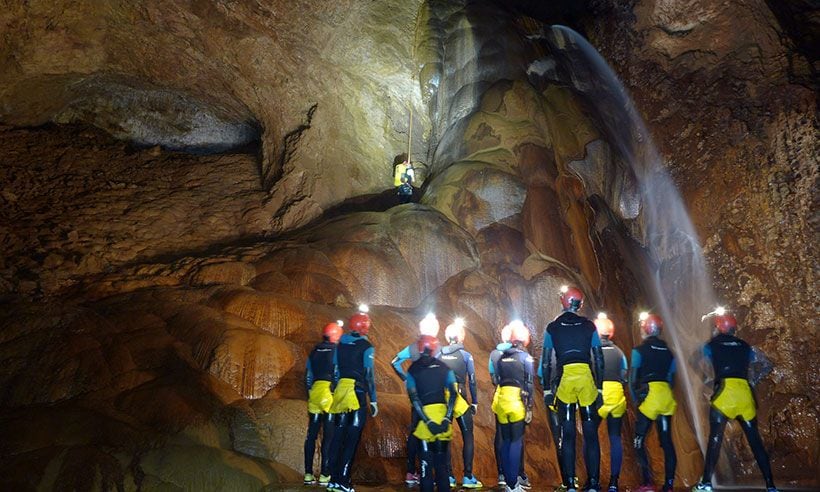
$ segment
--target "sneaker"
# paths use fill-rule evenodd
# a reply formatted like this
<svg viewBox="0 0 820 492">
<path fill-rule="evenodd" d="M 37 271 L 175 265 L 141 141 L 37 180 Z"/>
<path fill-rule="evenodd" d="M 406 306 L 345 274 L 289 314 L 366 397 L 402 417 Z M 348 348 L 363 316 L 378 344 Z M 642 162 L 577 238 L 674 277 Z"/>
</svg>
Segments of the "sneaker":
<svg viewBox="0 0 820 492">
<path fill-rule="evenodd" d="M 338 485 L 337 483 L 337 488 L 333 491 L 336 492 L 355 492 L 355 490 L 352 486 L 348 486 Z"/>
<path fill-rule="evenodd" d="M 532 487 L 528 477 L 523 477 L 519 476 L 518 479 L 517 484 L 524 490 L 530 490 Z"/>
<path fill-rule="evenodd" d="M 638 492 L 657 492 L 655 486 L 652 484 L 645 484 L 640 486 L 635 490 Z"/>
<path fill-rule="evenodd" d="M 586 492 L 599 492 L 600 488 L 597 480 L 589 480 L 585 485 L 583 489 Z"/>
<path fill-rule="evenodd" d="M 316 480 L 313 474 L 307 472 L 304 476 L 304 481 L 302 482 L 306 485 L 312 485 L 316 484 Z"/>
<path fill-rule="evenodd" d="M 554 492 L 567 492 L 568 488 L 565 485 L 561 484 L 554 488 Z"/>
<path fill-rule="evenodd" d="M 499 487 L 506 486 L 507 484 L 505 478 L 503 474 L 499 474 L 497 484 Z"/>
<path fill-rule="evenodd" d="M 319 486 L 326 486 L 329 484 L 331 476 L 327 475 L 320 475 L 318 482 Z"/>
<path fill-rule="evenodd" d="M 405 483 L 408 487 L 412 487 L 419 484 L 419 476 L 416 474 L 407 472 L 405 479 Z"/>
<path fill-rule="evenodd" d="M 767 487 L 767 492 L 779 492 L 777 488 L 775 487 Z"/>
<path fill-rule="evenodd" d="M 463 477 L 462 486 L 463 488 L 472 489 L 482 488 L 484 484 L 480 481 L 473 475 L 469 477 L 465 476 Z"/>
<path fill-rule="evenodd" d="M 454 476 L 450 475 L 449 478 L 449 486 L 452 490 L 453 489 L 457 487 L 457 483 L 456 480 Z"/>
</svg>

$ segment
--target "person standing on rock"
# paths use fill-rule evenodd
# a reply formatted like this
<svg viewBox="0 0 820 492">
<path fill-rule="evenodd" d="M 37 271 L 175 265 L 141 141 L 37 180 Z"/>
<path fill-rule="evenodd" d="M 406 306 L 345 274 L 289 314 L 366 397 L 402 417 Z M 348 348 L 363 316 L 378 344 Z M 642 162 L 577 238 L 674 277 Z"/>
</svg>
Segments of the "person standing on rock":
<svg viewBox="0 0 820 492">
<path fill-rule="evenodd" d="M 308 392 L 308 429 L 304 447 L 305 461 L 305 471 L 304 482 L 307 486 L 316 484 L 317 480 L 313 474 L 313 463 L 317 438 L 321 428 L 322 432 L 321 457 L 321 469 L 318 485 L 326 486 L 330 480 L 330 449 L 333 433 L 333 423 L 330 412 L 333 401 L 332 387 L 335 373 L 334 357 L 337 344 L 342 334 L 342 321 L 326 324 L 323 330 L 323 341 L 315 346 L 308 357 L 306 367 L 305 385 Z"/>
<path fill-rule="evenodd" d="M 437 492 L 447 492 L 450 488 L 448 468 L 449 456 L 448 450 L 453 431 L 451 422 L 458 393 L 455 373 L 435 356 L 439 351 L 439 343 L 437 337 L 422 334 L 416 345 L 419 356 L 411 365 L 406 376 L 405 383 L 414 413 L 418 415 L 418 422 L 412 433 L 420 440 L 421 472 L 420 489 L 424 492 L 433 491 L 435 485 Z"/>
<path fill-rule="evenodd" d="M 419 482 L 416 464 L 418 456 L 419 442 L 418 438 L 414 436 L 414 431 L 417 426 L 419 421 L 419 417 L 411 406 L 411 416 L 406 446 L 407 454 L 407 466 L 405 484 L 409 487 L 416 486 Z M 391 362 L 393 369 L 402 381 L 406 381 L 407 374 L 403 368 L 403 362 L 408 361 L 415 362 L 420 356 L 416 342 L 407 346 L 397 353 Z M 420 335 L 427 335 L 435 338 L 439 335 L 440 324 L 434 314 L 430 313 L 422 319 L 419 325 L 419 329 Z"/>
<path fill-rule="evenodd" d="M 371 415 L 375 418 L 378 414 L 378 408 L 374 374 L 375 349 L 366 337 L 372 324 L 365 307 L 361 305 L 359 313 L 353 315 L 349 321 L 350 332 L 343 335 L 339 341 L 334 358 L 335 372 L 338 379 L 333 395 L 331 410 L 335 423 L 335 428 L 331 448 L 331 456 L 334 462 L 331 466 L 331 481 L 327 489 L 333 492 L 352 492 L 351 479 L 353 462 L 367 417 L 367 399 L 369 395 Z"/>
<path fill-rule="evenodd" d="M 597 410 L 602 401 L 603 355 L 600 339 L 593 321 L 577 314 L 583 303 L 584 297 L 582 292 L 574 287 L 562 286 L 560 296 L 563 313 L 548 325 L 545 331 L 540 365 L 541 383 L 544 390 L 544 402 L 547 407 L 556 406 L 561 426 L 561 469 L 563 484 L 568 491 L 577 491 L 575 471 L 576 407 L 580 410 L 584 442 L 583 449 L 588 478 L 584 491 L 598 492 L 600 485 L 600 446 L 597 432 L 600 419 Z M 553 375 L 552 357 L 557 373 Z"/>
<path fill-rule="evenodd" d="M 534 377 L 533 359 L 525 349 L 530 340 L 529 329 L 520 321 L 513 321 L 510 325 L 510 340 L 511 346 L 502 353 L 494 369 L 499 385 L 492 408 L 500 424 L 502 437 L 501 456 L 503 474 L 506 479 L 506 491 L 522 492 L 524 489 L 519 473 L 522 467 L 523 441 L 526 426 L 532 419 L 532 400 Z"/>
<path fill-rule="evenodd" d="M 615 331 L 613 322 L 604 313 L 600 313 L 594 322 L 601 341 L 604 360 L 602 403 L 598 410 L 598 414 L 601 419 L 606 419 L 610 448 L 610 476 L 608 492 L 619 492 L 618 482 L 623 458 L 623 447 L 621 434 L 622 420 L 625 413 L 627 404 L 623 385 L 626 381 L 627 361 L 625 356 L 612 340 Z"/>
<path fill-rule="evenodd" d="M 701 481 L 691 490 L 696 491 L 712 491 L 711 480 L 719 454 L 726 422 L 733 419 L 738 420 L 745 435 L 764 478 L 768 492 L 777 492 L 773 479 L 769 458 L 764 446 L 757 427 L 755 398 L 752 390 L 753 386 L 771 371 L 771 364 L 764 355 L 736 336 L 737 321 L 733 315 L 725 313 L 722 308 L 718 308 L 713 319 L 716 334 L 702 349 L 703 361 L 709 364 L 714 375 L 714 393 L 711 399 L 710 422 L 710 433 Z"/>
<path fill-rule="evenodd" d="M 500 381 L 498 380 L 496 368 L 503 353 L 512 346 L 509 342 L 511 329 L 509 324 L 504 326 L 501 332 L 501 341 L 490 354 L 488 364 L 488 371 L 492 382 L 495 387 L 492 405 L 494 406 L 498 398 Z M 494 451 L 496 460 L 498 475 L 498 487 L 506 486 L 506 480 L 503 474 L 501 455 L 502 436 L 500 424 L 496 415 L 496 425 L 494 443 Z"/>
<path fill-rule="evenodd" d="M 462 453 L 464 474 L 462 484 L 462 488 L 480 488 L 484 485 L 473 475 L 472 470 L 474 451 L 474 432 L 473 417 L 478 407 L 478 398 L 473 357 L 471 353 L 465 350 L 463 344 L 466 334 L 463 319 L 459 318 L 445 328 L 445 337 L 450 344 L 442 348 L 439 357 L 455 374 L 459 393 L 454 414 L 461 431 L 463 444 Z M 456 481 L 452 471 L 452 462 L 448 458 L 448 466 L 449 478 L 451 487 L 456 487 Z M 467 407 L 466 400 L 467 396 L 466 387 L 470 389 L 471 404 Z"/>
<path fill-rule="evenodd" d="M 648 313 L 640 313 L 640 329 L 644 339 L 642 344 L 632 350 L 629 380 L 629 388 L 632 398 L 638 405 L 638 417 L 635 426 L 635 437 L 633 443 L 638 459 L 642 482 L 637 492 L 655 492 L 645 442 L 646 436 L 651 427 L 652 421 L 656 422 L 660 442 L 664 455 L 665 480 L 662 488 L 663 492 L 672 492 L 676 465 L 676 454 L 672 439 L 671 419 L 677 407 L 672 391 L 676 369 L 675 358 L 665 342 L 659 338 L 664 324 L 660 316 Z"/>
</svg>

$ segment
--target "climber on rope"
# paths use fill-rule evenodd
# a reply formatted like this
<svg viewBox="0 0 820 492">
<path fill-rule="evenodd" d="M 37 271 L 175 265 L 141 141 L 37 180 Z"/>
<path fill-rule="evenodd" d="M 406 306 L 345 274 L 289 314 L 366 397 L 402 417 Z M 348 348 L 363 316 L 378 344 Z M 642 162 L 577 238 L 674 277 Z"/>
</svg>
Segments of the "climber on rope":
<svg viewBox="0 0 820 492">
<path fill-rule="evenodd" d="M 612 340 L 614 336 L 614 323 L 607 317 L 606 313 L 600 313 L 594 322 L 601 341 L 604 363 L 602 394 L 602 404 L 598 410 L 599 418 L 606 419 L 610 448 L 610 476 L 608 492 L 619 492 L 618 482 L 623 458 L 623 447 L 621 434 L 622 420 L 626 410 L 626 399 L 623 385 L 626 381 L 627 361 L 625 356 Z"/>
<path fill-rule="evenodd" d="M 771 364 L 763 354 L 735 335 L 737 328 L 737 322 L 734 316 L 725 312 L 722 307 L 706 316 L 713 316 L 713 322 L 716 334 L 702 349 L 702 361 L 708 365 L 714 375 L 714 392 L 711 399 L 710 420 L 710 433 L 701 481 L 691 490 L 696 491 L 712 491 L 711 480 L 719 454 L 726 423 L 734 419 L 739 422 L 764 478 L 768 492 L 776 492 L 769 459 L 758 430 L 756 416 L 756 405 L 752 388 L 772 370 Z"/>
<path fill-rule="evenodd" d="M 655 420 L 664 457 L 665 478 L 662 492 L 672 492 L 676 465 L 676 455 L 672 439 L 671 419 L 677 405 L 672 393 L 676 364 L 674 356 L 664 341 L 659 338 L 664 324 L 660 316 L 644 312 L 640 314 L 640 329 L 644 339 L 641 345 L 632 350 L 629 376 L 629 388 L 631 396 L 638 406 L 638 413 L 633 444 L 637 455 L 641 474 L 642 484 L 637 490 L 641 492 L 655 492 L 645 443 L 646 436 Z"/>
<path fill-rule="evenodd" d="M 419 421 L 419 417 L 411 406 L 411 415 L 406 446 L 407 452 L 407 467 L 405 480 L 406 486 L 411 487 L 417 485 L 419 481 L 416 464 L 418 455 L 419 441 L 414 432 Z M 391 362 L 392 367 L 402 381 L 406 381 L 407 375 L 402 366 L 405 361 L 415 362 L 420 356 L 416 342 L 405 347 L 395 356 Z M 433 313 L 428 313 L 422 320 L 419 325 L 419 329 L 420 335 L 427 335 L 435 338 L 439 335 L 440 325 L 437 319 Z"/>
<path fill-rule="evenodd" d="M 326 324 L 323 330 L 323 341 L 315 346 L 307 358 L 305 383 L 308 394 L 308 429 L 304 447 L 305 463 L 304 484 L 309 485 L 317 484 L 317 480 L 313 473 L 313 464 L 317 438 L 321 429 L 322 433 L 321 454 L 321 468 L 318 485 L 326 486 L 330 480 L 330 449 L 333 433 L 333 423 L 330 412 L 333 401 L 333 382 L 335 374 L 334 358 L 337 344 L 342 334 L 342 321 Z"/>
<path fill-rule="evenodd" d="M 400 203 L 408 203 L 411 201 L 413 192 L 413 184 L 415 180 L 415 171 L 412 162 L 408 159 L 396 165 L 394 169 L 394 185 L 396 188 Z"/>
<path fill-rule="evenodd" d="M 451 422 L 453 417 L 458 391 L 455 373 L 436 357 L 439 351 L 439 343 L 436 337 L 428 335 L 421 335 L 416 345 L 419 356 L 411 365 L 406 376 L 405 383 L 414 413 L 418 415 L 418 422 L 412 432 L 419 441 L 421 464 L 420 489 L 424 492 L 432 491 L 435 487 L 438 492 L 445 492 L 450 490 L 448 467 L 449 456 L 448 449 L 453 432 Z"/>
<path fill-rule="evenodd" d="M 454 322 L 445 328 L 445 337 L 450 344 L 441 349 L 439 357 L 455 374 L 459 393 L 457 397 L 454 415 L 461 431 L 463 444 L 462 452 L 464 476 L 462 482 L 462 488 L 480 488 L 484 485 L 473 475 L 472 470 L 474 451 L 474 431 L 473 418 L 478 406 L 478 395 L 475 376 L 474 361 L 471 353 L 464 349 L 465 331 L 464 320 L 457 317 Z M 451 487 L 456 488 L 456 480 L 452 471 L 452 461 L 448 458 L 448 465 L 449 479 Z M 467 405 L 466 400 L 467 396 L 466 387 L 470 389 L 471 404 Z"/>
<path fill-rule="evenodd" d="M 577 491 L 575 469 L 576 407 L 580 410 L 584 442 L 583 449 L 588 478 L 584 490 L 598 492 L 600 485 L 600 448 L 597 431 L 600 420 L 597 410 L 602 401 L 603 363 L 603 354 L 600 340 L 594 322 L 576 313 L 583 305 L 583 292 L 574 287 L 562 286 L 560 296 L 563 313 L 548 325 L 545 331 L 539 374 L 544 393 L 544 402 L 547 407 L 556 407 L 561 427 L 561 469 L 563 485 L 569 491 Z M 553 375 L 552 359 L 554 354 L 557 374 Z"/>
<path fill-rule="evenodd" d="M 501 457 L 503 474 L 506 480 L 506 491 L 522 492 L 524 488 L 519 473 L 522 467 L 523 442 L 526 425 L 530 423 L 532 418 L 532 398 L 534 387 L 534 360 L 526 350 L 530 340 L 530 330 L 519 320 L 510 323 L 510 347 L 503 352 L 493 370 L 499 383 L 493 403 L 492 408 L 499 422 L 502 439 L 501 450 Z"/>
<path fill-rule="evenodd" d="M 367 306 L 361 305 L 358 312 L 349 319 L 349 333 L 343 334 L 336 349 L 334 362 L 336 375 L 338 379 L 333 395 L 331 410 L 335 424 L 334 433 L 330 451 L 333 462 L 331 466 L 331 480 L 327 489 L 333 492 L 352 492 L 351 480 L 352 466 L 367 416 L 367 399 L 369 395 L 369 405 L 372 417 L 378 416 L 378 408 L 374 372 L 374 348 L 367 337 L 371 324 Z"/>
</svg>

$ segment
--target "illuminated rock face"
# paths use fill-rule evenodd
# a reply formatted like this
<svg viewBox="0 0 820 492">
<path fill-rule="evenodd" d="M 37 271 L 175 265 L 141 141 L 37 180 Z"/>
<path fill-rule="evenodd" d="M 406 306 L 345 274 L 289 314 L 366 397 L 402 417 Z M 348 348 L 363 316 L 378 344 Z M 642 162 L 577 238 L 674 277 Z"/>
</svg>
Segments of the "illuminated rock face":
<svg viewBox="0 0 820 492">
<path fill-rule="evenodd" d="M 555 12 L 529 12 L 542 20 L 522 17 L 488 3 L 408 2 L 170 3 L 147 7 L 126 5 L 98 13 L 93 7 L 15 6 L 0 15 L 16 33 L 0 54 L 16 61 L 0 78 L 0 122 L 17 126 L 53 121 L 92 124 L 119 138 L 158 148 L 134 148 L 84 126 L 0 129 L 2 218 L 10 225 L 2 240 L 0 288 L 9 302 L 0 316 L 0 474 L 4 488 L 147 489 L 256 489 L 301 478 L 305 415 L 304 363 L 325 322 L 349 317 L 358 302 L 370 302 L 381 414 L 365 430 L 355 478 L 358 482 L 399 483 L 404 473 L 404 442 L 410 409 L 401 382 L 388 365 L 393 355 L 416 338 L 418 319 L 434 309 L 444 325 L 458 315 L 467 319 L 467 347 L 476 357 L 481 405 L 477 417 L 475 475 L 489 483 L 496 476 L 487 359 L 501 325 L 518 316 L 534 330 L 530 352 L 540 354 L 542 328 L 559 313 L 556 292 L 566 282 L 587 290 L 587 315 L 605 307 L 617 324 L 617 342 L 626 350 L 640 341 L 631 317 L 644 302 L 639 200 L 581 90 L 560 83 L 538 47 L 539 24 Z M 764 6 L 683 8 L 685 2 L 640 2 L 574 18 L 629 84 L 684 194 L 727 303 L 738 307 L 744 336 L 761 346 L 776 363 L 775 375 L 760 385 L 761 427 L 780 483 L 813 484 L 817 460 L 816 332 L 803 319 L 817 300 L 808 264 L 817 256 L 811 199 L 817 171 L 811 164 L 814 94 L 787 81 L 784 54 L 800 59 L 772 35 L 755 34 L 762 70 L 749 69 L 745 30 L 771 17 Z M 407 106 L 414 106 L 414 157 L 428 162 L 421 203 L 390 207 L 388 193 L 357 206 L 364 212 L 346 213 L 345 199 L 390 188 L 393 157 L 406 151 Z M 537 402 L 527 446 L 528 471 L 535 484 L 557 484 L 558 472 L 541 402 Z M 681 484 L 690 484 L 699 477 L 701 458 L 684 414 L 674 421 Z M 729 431 L 726 446 L 740 464 L 726 476 L 741 480 L 758 476 L 742 436 Z M 728 32 L 709 57 L 691 56 L 712 34 Z M 635 458 L 628 445 L 622 483 L 636 483 Z M 194 155 L 166 150 L 226 150 L 228 154 Z M 608 449 L 602 429 L 602 476 L 608 475 Z M 544 71 L 538 89 L 528 82 L 528 69 Z M 625 428 L 627 444 L 635 413 L 631 408 Z M 660 450 L 650 438 L 656 469 Z"/>
</svg>

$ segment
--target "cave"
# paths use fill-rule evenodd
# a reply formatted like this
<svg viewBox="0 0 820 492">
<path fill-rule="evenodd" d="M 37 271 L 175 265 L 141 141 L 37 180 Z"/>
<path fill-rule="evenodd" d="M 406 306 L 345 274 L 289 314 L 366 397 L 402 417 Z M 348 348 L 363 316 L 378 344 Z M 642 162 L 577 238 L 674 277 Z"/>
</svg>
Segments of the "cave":
<svg viewBox="0 0 820 492">
<path fill-rule="evenodd" d="M 642 342 L 636 315 L 647 308 L 664 314 L 667 341 L 680 360 L 673 431 L 678 457 L 676 485 L 687 491 L 701 478 L 711 392 L 690 358 L 712 334 L 704 313 L 728 305 L 739 321 L 739 334 L 773 362 L 773 371 L 756 386 L 758 421 L 778 486 L 796 491 L 820 488 L 820 353 L 818 349 L 818 148 L 817 88 L 819 9 L 812 1 L 557 0 L 293 1 L 168 0 L 161 2 L 52 1 L 5 2 L 0 18 L 0 157 L 0 490 L 300 490 L 306 429 L 305 360 L 327 322 L 348 319 L 362 302 L 369 305 L 380 411 L 365 427 L 353 478 L 365 490 L 402 490 L 410 407 L 404 386 L 389 364 L 395 354 L 418 337 L 418 321 L 433 310 L 444 325 L 463 316 L 467 329 L 466 347 L 475 355 L 481 405 L 476 414 L 475 474 L 490 487 L 496 478 L 488 358 L 505 323 L 520 318 L 532 331 L 531 354 L 540 354 L 545 326 L 561 312 L 557 291 L 563 283 L 577 285 L 587 294 L 583 315 L 606 311 L 625 352 Z M 537 397 L 526 446 L 527 471 L 537 490 L 550 490 L 561 480 L 543 402 Z M 738 425 L 728 426 L 714 484 L 741 490 L 761 489 L 760 471 Z M 639 485 L 638 469 L 630 441 L 638 411 L 631 403 L 625 416 L 623 486 Z M 412 201 L 400 204 L 394 188 L 393 166 L 408 156 L 417 168 Z M 656 433 L 648 442 L 656 474 L 664 469 Z M 609 476 L 608 441 L 601 426 L 602 477 Z"/>
</svg>

